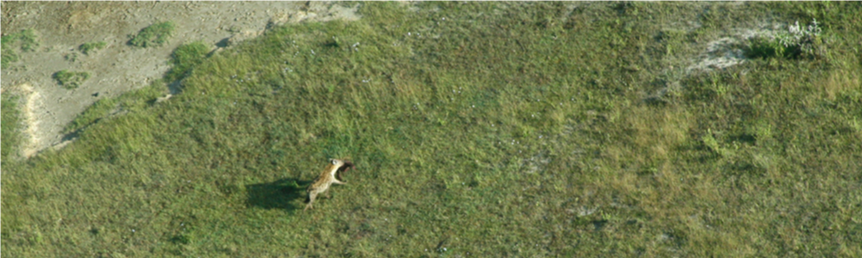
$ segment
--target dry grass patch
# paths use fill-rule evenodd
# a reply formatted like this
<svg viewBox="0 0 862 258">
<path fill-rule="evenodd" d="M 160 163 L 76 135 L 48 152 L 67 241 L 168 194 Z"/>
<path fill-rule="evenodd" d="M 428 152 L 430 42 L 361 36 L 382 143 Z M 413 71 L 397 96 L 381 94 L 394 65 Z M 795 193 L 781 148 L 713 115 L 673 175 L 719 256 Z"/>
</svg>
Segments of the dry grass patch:
<svg viewBox="0 0 862 258">
<path fill-rule="evenodd" d="M 823 95 L 830 100 L 835 100 L 838 95 L 848 91 L 858 91 L 862 90 L 862 83 L 859 79 L 858 71 L 853 71 L 841 69 L 839 70 L 834 70 L 827 79 L 826 79 L 819 85 Z"/>
<path fill-rule="evenodd" d="M 693 123 L 691 114 L 683 108 L 679 107 L 672 107 L 662 108 L 647 106 L 636 106 L 623 114 L 623 120 L 626 126 L 631 133 L 630 138 L 635 156 L 640 157 L 638 160 L 642 162 L 653 160 L 666 160 L 670 151 L 675 147 L 688 139 L 688 133 Z"/>
</svg>

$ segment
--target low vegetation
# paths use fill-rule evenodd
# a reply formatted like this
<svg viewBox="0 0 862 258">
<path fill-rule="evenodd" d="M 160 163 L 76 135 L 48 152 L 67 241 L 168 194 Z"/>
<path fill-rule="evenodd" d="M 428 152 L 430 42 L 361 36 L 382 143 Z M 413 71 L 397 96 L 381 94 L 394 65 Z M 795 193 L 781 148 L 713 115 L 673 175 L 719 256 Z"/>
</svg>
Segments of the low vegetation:
<svg viewBox="0 0 862 258">
<path fill-rule="evenodd" d="M 861 56 L 855 48 L 862 39 L 862 6 L 851 2 L 665 3 L 466 2 L 376 3 L 360 3 L 360 21 L 292 24 L 272 29 L 263 35 L 199 60 L 204 48 L 188 47 L 192 62 L 174 60 L 184 91 L 163 103 L 153 101 L 167 90 L 163 81 L 94 108 L 78 123 L 80 139 L 59 151 L 47 151 L 24 162 L 3 164 L 2 248 L 5 255 L 17 257 L 87 256 L 270 257 L 280 256 L 431 257 L 458 256 L 511 257 L 659 257 L 862 256 L 862 124 Z M 759 23 L 767 14 L 783 22 L 817 20 L 824 36 L 835 35 L 824 58 L 753 58 L 723 69 L 695 71 L 685 69 L 714 41 L 736 28 Z M 358 166 L 343 177 L 348 184 L 331 188 L 332 198 L 318 200 L 313 211 L 302 212 L 304 188 L 325 165 L 327 158 L 347 158 Z M 94 120 L 116 107 L 128 113 Z M 662 101 L 644 101 L 658 91 Z"/>
<path fill-rule="evenodd" d="M 10 67 L 11 64 L 16 62 L 19 60 L 19 56 L 16 52 L 16 51 L 10 48 L 6 47 L 6 43 L 2 43 L 2 55 L 0 59 L 2 63 L 2 69 L 6 69 Z"/>
<path fill-rule="evenodd" d="M 85 72 L 75 72 L 66 70 L 62 70 L 54 73 L 53 78 L 57 81 L 59 85 L 69 90 L 78 88 L 83 82 L 89 78 L 89 73 Z"/>
<path fill-rule="evenodd" d="M 138 47 L 142 47 L 161 46 L 166 43 L 172 35 L 174 31 L 175 27 L 174 23 L 170 21 L 165 21 L 167 22 L 162 22 L 151 25 L 143 29 L 137 34 L 131 37 L 129 44 Z"/>
<path fill-rule="evenodd" d="M 140 112 L 154 104 L 157 97 L 161 96 L 167 92 L 166 84 L 161 80 L 157 80 L 150 85 L 142 89 L 113 98 L 104 98 L 97 101 L 86 109 L 83 113 L 75 118 L 63 131 L 64 134 L 75 134 L 79 133 L 84 129 L 104 119 L 109 119 L 116 115 L 131 112 Z"/>
<path fill-rule="evenodd" d="M 824 39 L 820 37 L 822 30 L 815 19 L 812 24 L 806 27 L 801 27 L 797 21 L 794 25 L 789 26 L 787 32 L 780 32 L 776 35 L 755 37 L 751 40 L 749 48 L 747 50 L 747 56 L 755 58 L 775 58 L 779 57 L 796 59 L 801 57 L 818 58 L 825 57 L 826 50 L 824 44 Z"/>
<path fill-rule="evenodd" d="M 212 48 L 201 41 L 197 41 L 179 46 L 172 54 L 172 60 L 171 62 L 173 66 L 166 76 L 166 81 L 174 81 L 180 79 L 190 71 L 192 67 L 199 65 L 209 53 Z"/>
<path fill-rule="evenodd" d="M 85 43 L 79 46 L 79 50 L 83 53 L 87 55 L 91 52 L 97 50 L 103 49 L 107 44 L 106 42 L 102 41 L 98 42 L 93 42 Z"/>
<path fill-rule="evenodd" d="M 19 32 L 11 34 L 7 36 L 9 41 L 5 41 L 2 43 L 9 43 L 13 45 L 17 45 L 23 51 L 35 51 L 39 47 L 39 43 L 35 31 L 31 29 L 27 29 Z"/>
<path fill-rule="evenodd" d="M 20 120 L 20 113 L 17 106 L 18 106 L 19 97 L 11 94 L 2 94 L 2 100 L 0 100 L 0 104 L 2 104 L 2 121 L 0 121 L 0 131 L 2 131 L 2 135 L 0 135 L 0 142 L 2 145 L 0 148 L 2 164 L 6 164 L 9 158 L 14 157 L 14 154 L 18 149 L 20 142 L 20 132 L 18 131 Z"/>
<path fill-rule="evenodd" d="M 2 42 L 0 42 L 0 48 L 2 48 L 2 69 L 10 68 L 12 63 L 19 61 L 20 57 L 17 51 L 35 51 L 39 44 L 35 33 L 32 29 L 28 29 L 18 32 L 9 34 L 5 36 L 2 36 Z"/>
<path fill-rule="evenodd" d="M 78 61 L 78 54 L 74 52 L 70 53 L 68 53 L 63 55 L 63 56 L 65 60 L 70 62 L 74 62 Z"/>
<path fill-rule="evenodd" d="M 97 101 L 87 108 L 82 114 L 78 116 L 65 128 L 64 133 L 68 134 L 73 133 L 106 117 L 111 113 L 115 113 L 119 108 L 117 105 L 118 98 L 104 98 Z"/>
</svg>

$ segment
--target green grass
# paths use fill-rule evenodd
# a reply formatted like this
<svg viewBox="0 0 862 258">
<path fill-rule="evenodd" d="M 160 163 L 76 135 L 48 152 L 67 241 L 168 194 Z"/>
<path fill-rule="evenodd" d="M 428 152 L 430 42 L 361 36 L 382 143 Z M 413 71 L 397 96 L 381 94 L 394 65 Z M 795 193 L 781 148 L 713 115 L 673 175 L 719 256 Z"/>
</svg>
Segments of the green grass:
<svg viewBox="0 0 862 258">
<path fill-rule="evenodd" d="M 111 113 L 114 113 L 118 108 L 117 104 L 118 100 L 117 98 L 105 98 L 97 101 L 89 107 L 80 115 L 75 118 L 64 131 L 64 133 L 72 133 L 82 129 L 87 126 L 97 122 Z"/>
<path fill-rule="evenodd" d="M 57 81 L 59 85 L 69 90 L 78 88 L 83 82 L 89 78 L 89 73 L 85 72 L 73 72 L 66 70 L 62 70 L 54 73 L 53 78 Z"/>
<path fill-rule="evenodd" d="M 299 24 L 276 28 L 262 36 L 217 53 L 184 71 L 183 92 L 163 103 L 152 103 L 164 87 L 163 83 L 121 98 L 115 103 L 131 103 L 128 113 L 86 125 L 77 141 L 58 151 L 49 151 L 24 162 L 3 166 L 3 254 L 18 257 L 72 256 L 289 257 L 563 256 L 568 257 L 682 256 L 699 257 L 800 256 L 862 256 L 862 190 L 862 90 L 859 85 L 862 63 L 855 47 L 862 37 L 861 6 L 844 2 L 713 4 L 707 14 L 695 3 L 481 3 L 423 2 L 415 12 L 402 3 L 362 3 L 360 21 Z M 827 59 L 754 59 L 726 70 L 682 75 L 685 57 L 698 55 L 709 41 L 719 39 L 724 32 L 770 13 L 787 22 L 805 17 L 811 9 L 827 35 L 842 35 L 829 44 Z M 332 197 L 315 203 L 316 211 L 302 212 L 304 188 L 324 166 L 327 158 L 348 158 L 358 166 L 344 177 L 348 184 L 331 188 Z M 655 104 L 642 101 L 647 94 L 676 79 L 682 87 Z M 703 24 L 691 29 L 667 27 L 682 18 Z"/>
<path fill-rule="evenodd" d="M 143 29 L 137 34 L 131 37 L 129 44 L 133 46 L 145 48 L 146 47 L 157 46 L 161 46 L 165 44 L 173 34 L 175 28 L 175 24 L 170 21 L 162 22 L 151 25 Z"/>
<path fill-rule="evenodd" d="M 103 49 L 107 44 L 103 41 L 99 41 L 101 42 L 91 42 L 85 43 L 79 46 L 79 50 L 83 53 L 88 55 L 92 51 Z"/>
<path fill-rule="evenodd" d="M 35 51 L 39 44 L 37 37 L 33 29 L 27 29 L 11 35 L 13 38 L 17 38 L 17 43 L 19 43 L 20 49 L 23 51 Z"/>
<path fill-rule="evenodd" d="M 755 58 L 787 58 L 796 59 L 804 57 L 815 58 L 823 58 L 826 51 L 824 44 L 824 39 L 820 37 L 821 30 L 815 20 L 811 25 L 806 26 L 797 22 L 794 24 L 789 25 L 788 31 L 780 31 L 773 37 L 768 37 L 758 36 L 751 39 L 748 46 L 745 50 L 748 57 Z"/>
<path fill-rule="evenodd" d="M 63 131 L 64 134 L 70 134 L 79 133 L 87 127 L 105 119 L 110 120 L 114 115 L 132 112 L 140 112 L 146 109 L 155 103 L 156 99 L 167 92 L 166 86 L 163 80 L 158 80 L 140 90 L 122 95 L 114 98 L 104 98 L 97 101 L 89 107 L 66 126 Z"/>
<path fill-rule="evenodd" d="M 18 107 L 19 97 L 11 94 L 3 94 L 0 103 L 2 106 L 2 122 L 0 122 L 0 130 L 2 130 L 2 135 L 0 138 L 2 145 L 0 149 L 1 154 L 0 159 L 4 164 L 6 164 L 10 155 L 16 152 L 20 142 L 20 132 L 18 131 L 20 120 L 20 114 Z"/>
<path fill-rule="evenodd" d="M 2 56 L 0 56 L 0 60 L 2 60 L 0 64 L 3 69 L 5 69 L 9 68 L 11 64 L 16 62 L 18 61 L 20 57 L 19 56 L 14 50 L 3 47 L 2 50 Z"/>
<path fill-rule="evenodd" d="M 9 34 L 2 37 L 2 41 L 0 41 L 0 48 L 2 48 L 2 69 L 10 68 L 12 63 L 14 63 L 21 60 L 17 50 L 26 51 L 35 51 L 39 44 L 37 37 L 32 29 L 26 29 L 19 32 Z"/>
<path fill-rule="evenodd" d="M 166 81 L 172 81 L 179 80 L 195 66 L 199 65 L 206 57 L 211 48 L 204 43 L 199 41 L 197 41 L 179 46 L 172 54 L 172 59 L 171 63 L 173 66 L 166 76 Z"/>
</svg>

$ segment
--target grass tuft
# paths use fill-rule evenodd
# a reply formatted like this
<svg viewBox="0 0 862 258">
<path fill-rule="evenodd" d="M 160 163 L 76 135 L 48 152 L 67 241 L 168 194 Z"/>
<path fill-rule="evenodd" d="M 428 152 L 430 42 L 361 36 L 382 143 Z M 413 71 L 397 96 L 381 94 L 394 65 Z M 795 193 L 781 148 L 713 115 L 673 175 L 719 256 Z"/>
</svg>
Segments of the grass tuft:
<svg viewBox="0 0 862 258">
<path fill-rule="evenodd" d="M 144 48 L 154 46 L 161 46 L 165 44 L 173 34 L 176 25 L 170 21 L 162 22 L 151 25 L 143 29 L 135 35 L 130 38 L 129 45 Z"/>
<path fill-rule="evenodd" d="M 107 44 L 106 42 L 102 41 L 98 42 L 93 42 L 85 43 L 80 46 L 79 45 L 79 50 L 83 53 L 88 55 L 92 51 L 103 49 Z"/>
<path fill-rule="evenodd" d="M 33 29 L 27 29 L 19 32 L 9 34 L 5 36 L 2 36 L 2 42 L 0 42 L 0 48 L 2 48 L 2 68 L 4 69 L 9 68 L 12 63 L 19 61 L 20 57 L 17 50 L 26 51 L 35 51 L 39 45 L 37 37 Z"/>
<path fill-rule="evenodd" d="M 172 69 L 168 73 L 166 77 L 166 81 L 172 81 L 179 80 L 189 72 L 190 72 L 192 67 L 196 66 L 204 60 L 210 51 L 211 48 L 201 41 L 197 41 L 179 46 L 172 54 L 172 58 L 171 62 L 173 65 Z"/>
<path fill-rule="evenodd" d="M 57 81 L 59 85 L 69 90 L 75 89 L 79 87 L 83 82 L 89 78 L 89 73 L 85 72 L 73 72 L 66 70 L 62 70 L 53 74 L 53 78 Z"/>
<path fill-rule="evenodd" d="M 39 44 L 37 37 L 34 30 L 30 29 L 27 29 L 11 35 L 13 37 L 17 37 L 20 48 L 23 51 L 34 51 L 38 48 Z"/>
<path fill-rule="evenodd" d="M 19 56 L 14 50 L 3 47 L 2 50 L 2 56 L 0 56 L 0 59 L 2 59 L 2 68 L 5 69 L 9 68 L 11 64 L 16 62 L 19 60 Z"/>
</svg>

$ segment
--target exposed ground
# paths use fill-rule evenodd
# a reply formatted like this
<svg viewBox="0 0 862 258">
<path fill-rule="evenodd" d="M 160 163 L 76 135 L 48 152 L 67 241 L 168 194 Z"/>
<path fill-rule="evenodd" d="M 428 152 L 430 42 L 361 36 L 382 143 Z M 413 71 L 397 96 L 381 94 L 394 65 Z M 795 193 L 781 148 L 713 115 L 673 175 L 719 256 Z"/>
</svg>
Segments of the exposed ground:
<svg viewBox="0 0 862 258">
<path fill-rule="evenodd" d="M 99 99 L 115 97 L 122 93 L 141 88 L 162 77 L 170 67 L 167 62 L 176 46 L 193 41 L 202 41 L 214 47 L 222 47 L 261 34 L 268 26 L 306 20 L 359 19 L 354 13 L 355 8 L 324 2 L 267 2 L 261 1 L 227 2 L 15 2 L 3 1 L 2 6 L 2 29 L 4 35 L 26 29 L 33 29 L 36 33 L 39 46 L 34 52 L 20 52 L 21 60 L 2 72 L 2 92 L 19 93 L 27 96 L 21 99 L 26 138 L 21 149 L 21 156 L 28 157 L 48 147 L 63 144 L 72 137 L 64 137 L 63 128 L 89 106 Z M 157 47 L 139 48 L 127 44 L 131 35 L 152 24 L 170 20 L 178 26 L 167 44 Z M 76 89 L 68 90 L 58 85 L 51 75 L 61 70 L 86 71 L 92 76 Z M 78 49 L 81 44 L 100 41 L 108 43 L 105 48 L 85 55 Z"/>
</svg>

